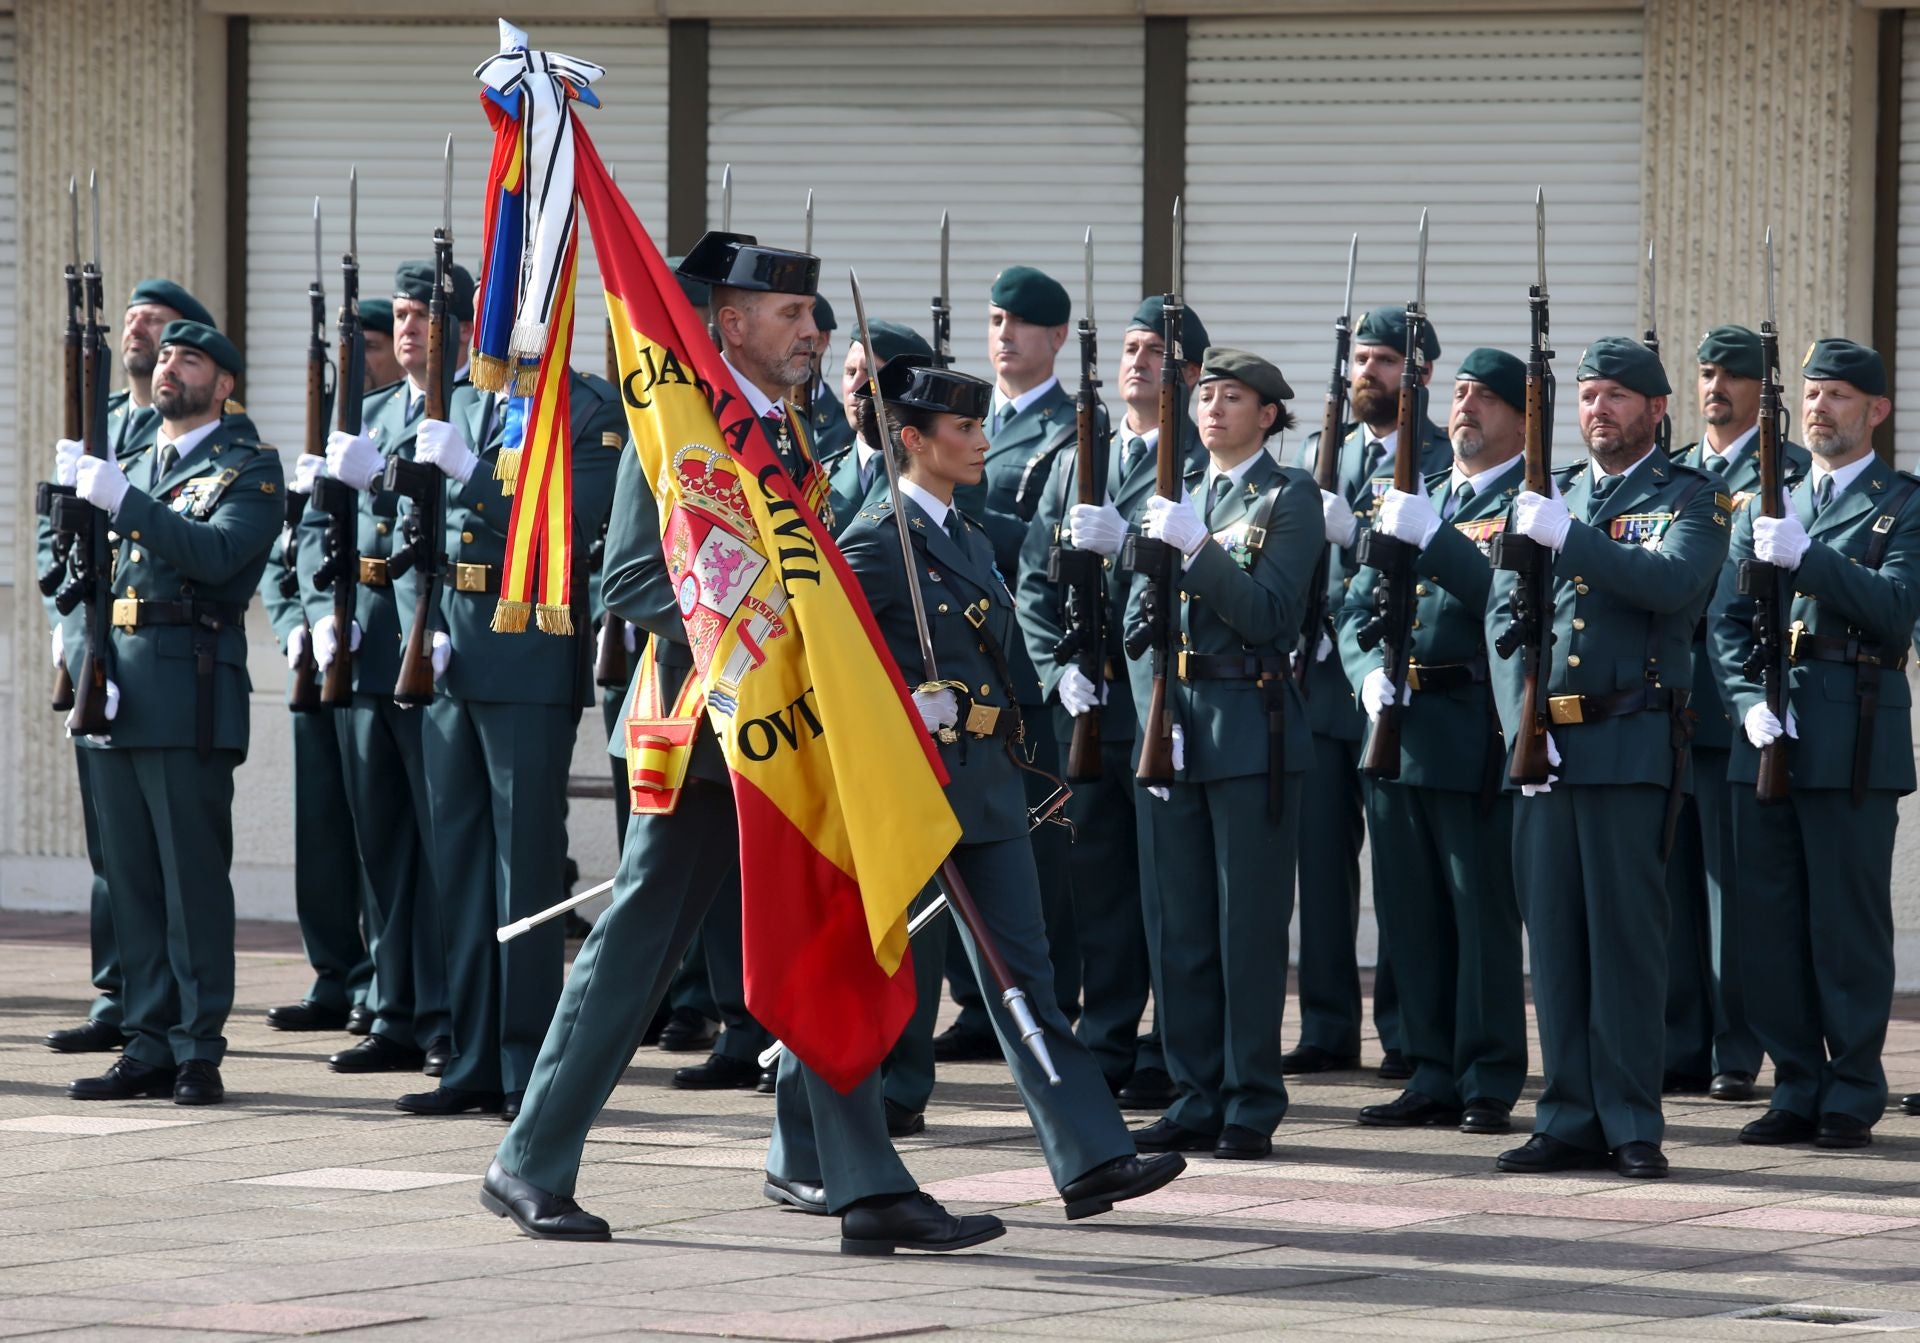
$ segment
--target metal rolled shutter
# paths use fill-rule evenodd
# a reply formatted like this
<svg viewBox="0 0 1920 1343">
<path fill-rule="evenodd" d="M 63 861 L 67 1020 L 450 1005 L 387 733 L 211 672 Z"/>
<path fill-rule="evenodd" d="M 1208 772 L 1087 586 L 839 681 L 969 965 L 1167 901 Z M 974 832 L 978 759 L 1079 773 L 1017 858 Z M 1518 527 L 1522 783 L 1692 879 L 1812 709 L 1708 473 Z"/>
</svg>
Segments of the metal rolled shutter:
<svg viewBox="0 0 1920 1343">
<path fill-rule="evenodd" d="M 1893 389 L 1896 465 L 1911 471 L 1920 463 L 1920 16 L 1909 14 L 1904 24 L 1901 63 L 1900 168 L 1897 186 L 1898 203 L 1895 385 Z"/>
<path fill-rule="evenodd" d="M 18 87 L 16 75 L 16 19 L 12 13 L 0 14 L 0 311 L 18 314 L 18 188 Z M 26 463 L 23 446 L 16 441 L 18 418 L 11 414 L 0 421 L 0 497 L 18 501 L 23 490 L 46 469 L 39 462 Z M 17 406 L 17 322 L 0 323 L 0 406 Z M 16 583 L 16 548 L 24 509 L 0 509 L 0 587 Z"/>
</svg>

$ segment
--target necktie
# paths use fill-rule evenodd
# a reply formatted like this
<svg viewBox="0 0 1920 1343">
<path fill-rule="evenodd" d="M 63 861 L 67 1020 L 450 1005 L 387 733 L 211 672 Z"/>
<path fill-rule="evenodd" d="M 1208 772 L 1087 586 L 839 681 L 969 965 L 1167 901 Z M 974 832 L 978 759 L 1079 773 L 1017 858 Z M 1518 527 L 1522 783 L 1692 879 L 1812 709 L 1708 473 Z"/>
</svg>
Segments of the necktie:
<svg viewBox="0 0 1920 1343">
<path fill-rule="evenodd" d="M 992 412 L 989 423 L 989 437 L 997 435 L 1005 426 L 1015 413 L 1011 402 L 1005 402 Z"/>
<path fill-rule="evenodd" d="M 1215 512 L 1232 491 L 1234 483 L 1230 477 L 1222 475 L 1215 478 L 1211 488 L 1207 513 L 1207 519 L 1210 524 Z"/>
<path fill-rule="evenodd" d="M 858 487 L 862 503 L 871 489 L 878 460 L 878 453 L 870 453 L 858 464 Z"/>
<path fill-rule="evenodd" d="M 955 543 L 965 552 L 967 548 L 966 533 L 966 526 L 958 509 L 950 507 L 944 522 L 944 528 Z"/>
<path fill-rule="evenodd" d="M 1122 462 L 1122 478 L 1131 474 L 1146 454 L 1146 442 L 1143 436 L 1128 436 L 1125 443 Z"/>
<path fill-rule="evenodd" d="M 170 442 L 164 442 L 159 446 L 157 460 L 159 477 L 163 478 L 172 472 L 178 460 L 178 454 L 174 445 Z"/>
<path fill-rule="evenodd" d="M 409 426 L 421 418 L 424 410 L 424 395 L 409 392 L 406 422 Z"/>
<path fill-rule="evenodd" d="M 1474 487 L 1470 481 L 1462 481 L 1451 493 L 1447 502 L 1442 520 L 1450 521 L 1461 511 L 1474 496 Z"/>
<path fill-rule="evenodd" d="M 1622 478 L 1614 475 L 1603 475 L 1594 483 L 1589 504 L 1589 521 L 1605 509 L 1608 497 Z"/>
<path fill-rule="evenodd" d="M 1363 480 L 1371 480 L 1378 471 L 1387 454 L 1387 449 L 1383 440 L 1373 439 L 1366 445 L 1363 469 Z"/>
<path fill-rule="evenodd" d="M 1707 459 L 1705 465 L 1706 470 L 1715 475 L 1723 475 L 1727 472 L 1729 463 L 1725 454 L 1716 453 L 1709 450 L 1706 454 Z"/>
<path fill-rule="evenodd" d="M 1833 480 L 1831 474 L 1822 476 L 1815 488 L 1815 515 L 1817 516 L 1832 502 L 1833 486 Z"/>
</svg>

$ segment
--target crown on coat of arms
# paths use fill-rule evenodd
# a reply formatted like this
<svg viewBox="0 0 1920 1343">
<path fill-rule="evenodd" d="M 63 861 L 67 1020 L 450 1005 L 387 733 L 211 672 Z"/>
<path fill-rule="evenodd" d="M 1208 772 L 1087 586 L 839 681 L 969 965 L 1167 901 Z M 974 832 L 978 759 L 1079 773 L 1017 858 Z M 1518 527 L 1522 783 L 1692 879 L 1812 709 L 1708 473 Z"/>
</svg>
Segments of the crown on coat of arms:
<svg viewBox="0 0 1920 1343">
<path fill-rule="evenodd" d="M 712 515 L 739 535 L 753 535 L 756 530 L 745 491 L 739 476 L 731 470 L 716 466 L 705 447 L 696 444 L 683 447 L 674 456 L 674 469 L 679 478 L 684 500 Z"/>
</svg>

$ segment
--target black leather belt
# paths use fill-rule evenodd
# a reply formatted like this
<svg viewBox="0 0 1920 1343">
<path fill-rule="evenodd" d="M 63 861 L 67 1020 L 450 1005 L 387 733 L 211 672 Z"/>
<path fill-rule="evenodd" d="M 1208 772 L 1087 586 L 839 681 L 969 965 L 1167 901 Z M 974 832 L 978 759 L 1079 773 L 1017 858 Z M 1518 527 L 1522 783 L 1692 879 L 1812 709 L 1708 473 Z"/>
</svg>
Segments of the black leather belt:
<svg viewBox="0 0 1920 1343">
<path fill-rule="evenodd" d="M 1790 632 L 1789 655 L 1793 662 L 1814 660 L 1850 665 L 1863 665 L 1894 671 L 1902 671 L 1908 662 L 1909 650 L 1903 649 L 1889 659 L 1882 644 L 1863 642 L 1859 639 L 1814 635 L 1799 626 Z"/>
<path fill-rule="evenodd" d="M 227 602 L 193 601 L 163 602 L 120 598 L 113 602 L 111 621 L 115 627 L 126 629 L 148 626 L 210 624 L 215 627 L 226 624 L 240 624 L 244 618 L 244 606 Z"/>
<path fill-rule="evenodd" d="M 1234 655 L 1202 654 L 1180 651 L 1175 659 L 1178 678 L 1183 681 L 1214 680 L 1238 680 L 1257 681 L 1289 673 L 1289 659 L 1280 655 Z"/>
<path fill-rule="evenodd" d="M 1674 706 L 1674 694 L 1668 688 L 1645 685 L 1607 695 L 1563 695 L 1550 697 L 1548 703 L 1550 717 L 1555 724 L 1579 724 L 1646 711 L 1670 712 Z"/>
<path fill-rule="evenodd" d="M 1489 679 L 1489 669 L 1485 658 L 1468 662 L 1451 664 L 1409 664 L 1407 683 L 1409 690 L 1429 691 L 1445 691 L 1487 683 Z"/>
</svg>

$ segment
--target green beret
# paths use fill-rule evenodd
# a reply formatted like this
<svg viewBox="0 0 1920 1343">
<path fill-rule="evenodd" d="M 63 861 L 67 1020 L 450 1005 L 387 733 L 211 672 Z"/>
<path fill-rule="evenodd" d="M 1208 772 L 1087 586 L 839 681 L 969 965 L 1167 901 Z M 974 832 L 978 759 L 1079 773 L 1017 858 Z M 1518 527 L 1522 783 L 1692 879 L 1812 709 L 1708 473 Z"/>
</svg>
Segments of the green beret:
<svg viewBox="0 0 1920 1343">
<path fill-rule="evenodd" d="M 883 365 L 903 355 L 919 356 L 931 361 L 933 354 L 930 344 L 914 330 L 906 325 L 885 320 L 872 320 L 867 327 L 873 341 L 873 349 Z M 854 343 L 858 343 L 857 333 L 852 339 Z"/>
<path fill-rule="evenodd" d="M 1698 347 L 1697 356 L 1700 363 L 1717 365 L 1732 376 L 1757 380 L 1762 379 L 1765 373 L 1760 336 L 1748 328 L 1731 324 L 1716 327 L 1704 334 Z"/>
<path fill-rule="evenodd" d="M 431 259 L 402 262 L 396 269 L 394 297 L 408 299 L 425 304 L 431 302 L 435 272 Z M 455 263 L 452 267 L 452 316 L 463 323 L 473 321 L 475 285 L 472 275 L 462 266 Z"/>
<path fill-rule="evenodd" d="M 1588 345 L 1577 368 L 1576 381 L 1607 379 L 1618 382 L 1630 390 L 1649 397 L 1671 395 L 1671 388 L 1658 357 L 1644 345 L 1628 337 L 1603 337 Z"/>
<path fill-rule="evenodd" d="M 1381 345 L 1405 352 L 1407 340 L 1407 321 L 1404 307 L 1387 305 L 1372 309 L 1364 314 L 1353 338 L 1356 344 Z M 1433 325 L 1430 321 L 1422 324 L 1421 354 L 1428 363 L 1438 358 L 1441 348 Z"/>
<path fill-rule="evenodd" d="M 1815 343 L 1809 350 L 1802 367 L 1803 376 L 1809 380 L 1835 380 L 1848 382 L 1870 396 L 1881 397 L 1887 395 L 1887 381 L 1884 363 L 1879 353 L 1871 348 L 1843 338 L 1826 338 Z"/>
<path fill-rule="evenodd" d="M 711 288 L 707 283 L 679 273 L 678 268 L 685 258 L 678 256 L 666 257 L 667 264 L 674 269 L 681 288 L 688 301 L 697 311 L 704 312 L 709 306 L 711 299 Z"/>
<path fill-rule="evenodd" d="M 359 299 L 358 312 L 363 326 L 368 330 L 381 332 L 391 336 L 393 329 L 393 308 L 391 299 L 382 297 Z"/>
<path fill-rule="evenodd" d="M 1182 346 L 1187 356 L 1186 363 L 1198 366 L 1201 362 L 1201 356 L 1211 343 L 1205 325 L 1191 307 L 1184 307 L 1182 315 Z M 1162 331 L 1164 318 L 1163 296 L 1156 294 L 1144 298 L 1128 325 L 1127 330 Z"/>
<path fill-rule="evenodd" d="M 1056 280 L 1037 269 L 1027 266 L 1012 266 L 1000 272 L 992 283 L 990 303 L 1032 324 L 1050 327 L 1064 325 L 1070 321 L 1071 302 L 1066 289 Z"/>
<path fill-rule="evenodd" d="M 134 286 L 127 303 L 128 308 L 141 304 L 154 304 L 171 308 L 184 320 L 217 329 L 217 324 L 208 309 L 179 284 L 171 280 L 155 277 L 142 280 Z"/>
<path fill-rule="evenodd" d="M 816 328 L 822 332 L 834 332 L 837 328 L 837 320 L 833 309 L 825 296 L 816 293 L 814 297 L 813 317 Z"/>
<path fill-rule="evenodd" d="M 181 345 L 196 349 L 204 353 L 223 369 L 236 376 L 244 375 L 244 362 L 239 351 L 232 341 L 209 324 L 186 320 L 175 320 L 168 323 L 161 335 L 160 346 Z"/>
<path fill-rule="evenodd" d="M 1525 411 L 1526 367 L 1524 361 L 1508 352 L 1488 347 L 1479 347 L 1469 352 L 1458 366 L 1457 378 L 1479 382 L 1485 385 L 1501 399 L 1517 410 Z"/>
<path fill-rule="evenodd" d="M 1255 390 L 1266 402 L 1278 404 L 1290 400 L 1294 394 L 1278 367 L 1257 355 L 1229 347 L 1214 346 L 1206 349 L 1202 361 L 1202 383 L 1220 379 L 1236 380 Z"/>
</svg>

